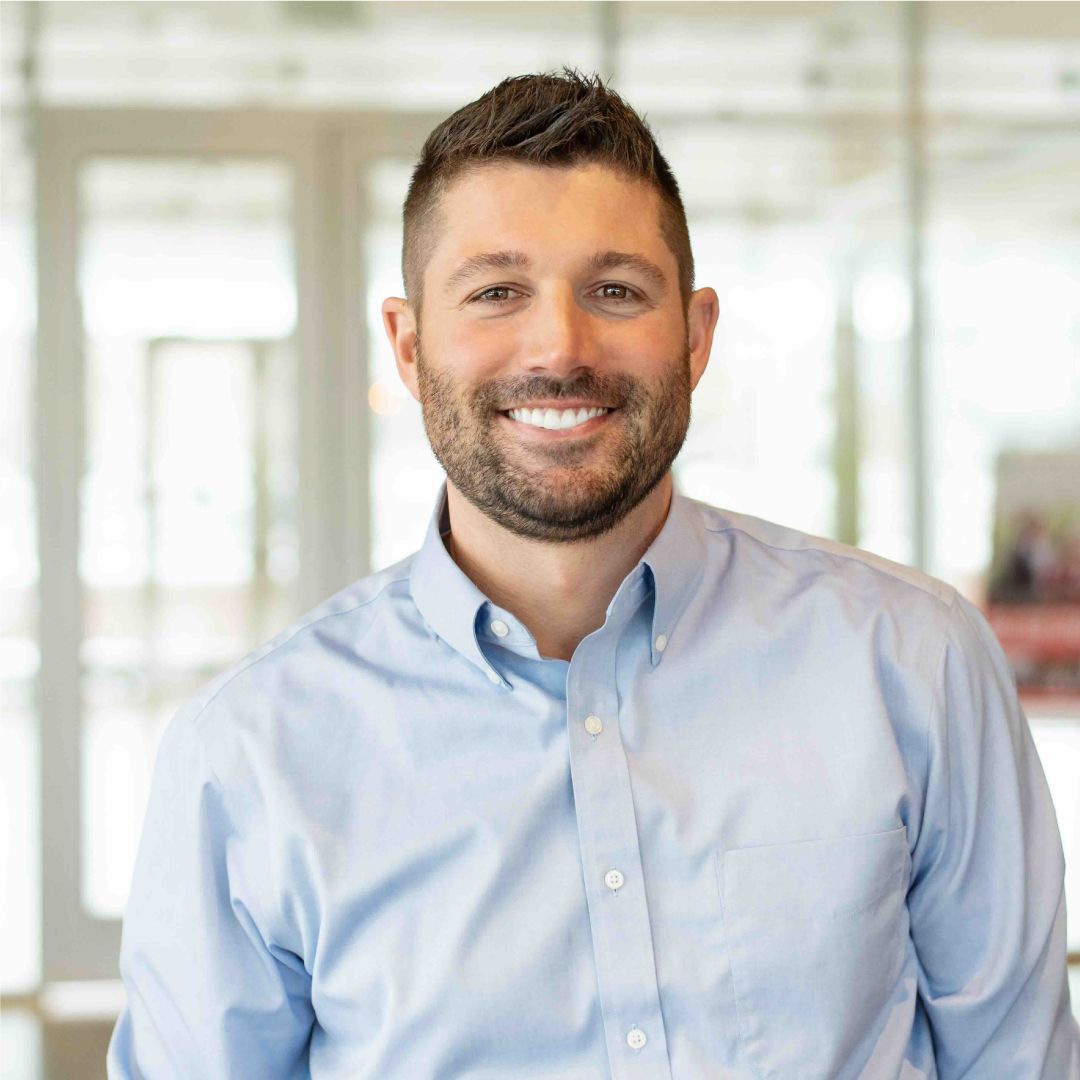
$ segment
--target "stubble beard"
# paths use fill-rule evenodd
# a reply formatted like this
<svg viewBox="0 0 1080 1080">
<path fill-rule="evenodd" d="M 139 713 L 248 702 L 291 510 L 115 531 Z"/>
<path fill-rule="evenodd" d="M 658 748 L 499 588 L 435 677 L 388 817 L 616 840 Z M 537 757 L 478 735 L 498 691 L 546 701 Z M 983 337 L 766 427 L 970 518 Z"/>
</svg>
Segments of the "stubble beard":
<svg viewBox="0 0 1080 1080">
<path fill-rule="evenodd" d="M 495 380 L 462 389 L 451 373 L 432 369 L 425 361 L 417 344 L 418 386 L 425 430 L 434 453 L 454 486 L 481 512 L 519 537 L 552 543 L 565 543 L 598 537 L 616 526 L 654 490 L 669 470 L 684 443 L 690 421 L 691 375 L 688 345 L 664 377 L 651 385 L 627 375 L 600 375 L 590 370 L 566 381 L 535 374 Z M 619 410 L 608 423 L 613 426 L 582 440 L 516 446 L 501 428 L 499 412 L 514 405 L 537 400 L 569 400 L 582 398 L 614 404 Z"/>
</svg>

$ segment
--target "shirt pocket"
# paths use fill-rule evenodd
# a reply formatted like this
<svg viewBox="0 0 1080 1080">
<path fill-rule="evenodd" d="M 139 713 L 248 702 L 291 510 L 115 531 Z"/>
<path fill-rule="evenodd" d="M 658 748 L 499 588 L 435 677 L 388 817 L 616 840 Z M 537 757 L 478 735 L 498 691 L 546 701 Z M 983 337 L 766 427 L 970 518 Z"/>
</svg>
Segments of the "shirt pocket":
<svg viewBox="0 0 1080 1080">
<path fill-rule="evenodd" d="M 905 964 L 909 924 L 905 900 L 910 873 L 910 857 L 905 826 L 887 832 L 727 850 L 717 855 L 723 925 L 731 967 L 742 1048 L 749 1066 L 759 1078 L 836 1077 L 865 1039 L 879 1027 Z"/>
</svg>

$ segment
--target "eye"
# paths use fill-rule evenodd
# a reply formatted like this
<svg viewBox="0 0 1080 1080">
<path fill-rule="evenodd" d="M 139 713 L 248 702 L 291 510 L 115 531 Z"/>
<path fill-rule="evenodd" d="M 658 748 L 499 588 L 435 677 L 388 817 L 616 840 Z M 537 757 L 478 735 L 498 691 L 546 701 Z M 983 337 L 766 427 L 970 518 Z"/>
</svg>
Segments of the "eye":
<svg viewBox="0 0 1080 1080">
<path fill-rule="evenodd" d="M 606 283 L 598 287 L 597 293 L 601 299 L 623 302 L 632 301 L 638 298 L 636 294 L 626 285 L 615 283 Z"/>
<path fill-rule="evenodd" d="M 492 286 L 482 291 L 471 298 L 469 303 L 491 303 L 496 304 L 504 302 L 512 298 L 511 294 L 517 294 L 517 291 L 507 286 Z"/>
</svg>

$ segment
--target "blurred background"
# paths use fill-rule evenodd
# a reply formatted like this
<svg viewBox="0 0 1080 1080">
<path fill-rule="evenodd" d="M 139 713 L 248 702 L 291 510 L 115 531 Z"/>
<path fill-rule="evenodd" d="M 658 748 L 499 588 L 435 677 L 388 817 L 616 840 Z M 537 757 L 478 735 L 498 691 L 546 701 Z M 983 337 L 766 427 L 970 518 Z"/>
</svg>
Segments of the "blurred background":
<svg viewBox="0 0 1080 1080">
<path fill-rule="evenodd" d="M 865 547 L 943 578 L 985 607 L 1009 652 L 1052 790 L 1066 851 L 1074 1011 L 1080 999 L 1080 3 L 685 3 L 9 2 L 0 5 L 3 392 L 0 396 L 0 812 L 2 1049 L 5 1077 L 97 1079 L 122 993 L 115 970 L 120 926 L 157 739 L 181 700 L 332 591 L 418 547 L 441 475 L 379 327 L 380 299 L 399 292 L 400 208 L 412 161 L 431 126 L 505 76 L 572 64 L 605 75 L 649 119 L 683 187 L 701 283 L 718 289 L 722 314 L 711 366 L 695 397 L 692 430 L 675 472 L 685 494 Z"/>
</svg>

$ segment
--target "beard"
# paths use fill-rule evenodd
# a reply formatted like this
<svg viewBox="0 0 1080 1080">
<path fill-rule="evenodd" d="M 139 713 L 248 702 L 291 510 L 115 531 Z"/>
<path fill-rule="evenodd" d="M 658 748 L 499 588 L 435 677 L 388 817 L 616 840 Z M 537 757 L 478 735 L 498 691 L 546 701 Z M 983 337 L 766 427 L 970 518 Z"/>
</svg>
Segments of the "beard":
<svg viewBox="0 0 1080 1080">
<path fill-rule="evenodd" d="M 564 543 L 598 537 L 618 524 L 653 491 L 670 469 L 686 438 L 691 412 L 691 371 L 688 345 L 663 377 L 651 382 L 625 375 L 601 375 L 589 369 L 567 381 L 539 375 L 514 376 L 465 387 L 451 373 L 432 369 L 424 360 L 417 342 L 417 378 L 424 425 L 432 450 L 452 483 L 481 513 L 518 536 L 543 542 Z M 617 408 L 597 431 L 586 437 L 546 445 L 517 443 L 504 429 L 498 415 L 505 409 L 537 400 L 570 400 L 583 398 Z"/>
</svg>

